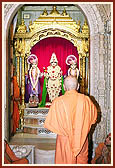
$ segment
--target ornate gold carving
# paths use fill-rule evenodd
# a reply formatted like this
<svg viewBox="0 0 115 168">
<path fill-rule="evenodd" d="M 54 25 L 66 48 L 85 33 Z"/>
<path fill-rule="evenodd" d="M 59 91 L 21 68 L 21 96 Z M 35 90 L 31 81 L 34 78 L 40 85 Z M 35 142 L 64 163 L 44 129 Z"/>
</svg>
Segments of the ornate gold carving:
<svg viewBox="0 0 115 168">
<path fill-rule="evenodd" d="M 25 49 L 24 47 L 25 53 L 26 55 L 30 55 L 31 54 L 30 50 L 31 50 L 30 42 L 32 41 L 25 39 Z"/>
<path fill-rule="evenodd" d="M 27 59 L 29 55 L 25 57 L 25 74 L 28 74 L 28 68 Z"/>
<path fill-rule="evenodd" d="M 80 26 L 81 23 L 79 19 L 77 25 L 75 25 L 76 31 L 77 32 L 79 33 L 80 32 L 81 24 Z"/>
<path fill-rule="evenodd" d="M 46 8 L 45 8 L 43 12 L 42 16 L 47 16 L 48 14 Z"/>
<path fill-rule="evenodd" d="M 65 11 L 65 7 L 64 10 L 62 14 L 64 16 L 68 15 L 67 14 L 66 9 Z"/>
<path fill-rule="evenodd" d="M 59 13 L 56 8 L 56 6 L 53 6 L 53 10 L 51 11 L 50 15 L 59 15 Z"/>
<path fill-rule="evenodd" d="M 27 31 L 26 25 L 24 23 L 24 19 L 22 19 L 22 21 L 21 26 L 20 24 L 17 30 L 18 33 L 26 33 Z"/>
<path fill-rule="evenodd" d="M 24 125 L 23 121 L 24 111 L 24 107 L 23 109 L 21 105 L 20 109 L 21 107 L 20 113 L 20 117 L 21 123 L 20 124 L 20 128 L 23 129 L 23 123 Z"/>
<path fill-rule="evenodd" d="M 82 33 L 89 34 L 89 28 L 86 20 L 85 19 L 84 24 L 82 27 Z"/>
<path fill-rule="evenodd" d="M 25 52 L 25 40 L 21 38 L 22 39 L 17 38 L 15 41 L 14 45 L 16 52 L 20 53 L 20 54 Z"/>
<path fill-rule="evenodd" d="M 31 33 L 32 29 L 32 21 L 29 21 L 29 30 Z"/>
<path fill-rule="evenodd" d="M 19 68 L 20 62 L 20 54 L 18 53 L 16 53 L 17 61 L 17 78 L 18 86 L 20 86 L 20 72 Z"/>
<path fill-rule="evenodd" d="M 20 51 L 19 47 L 20 49 L 19 44 L 19 39 L 17 39 L 14 44 L 15 52 L 15 53 L 17 60 L 17 70 L 16 68 L 17 72 L 17 80 L 19 87 L 20 85 L 20 72 L 19 68 L 20 62 Z"/>
<path fill-rule="evenodd" d="M 29 28 L 30 32 L 25 33 L 25 34 L 17 32 L 15 36 L 17 38 L 23 38 L 21 37 L 28 39 L 32 38 L 33 36 L 34 35 L 39 32 L 39 34 L 42 33 L 47 30 L 47 31 L 51 30 L 52 32 L 52 29 L 56 31 L 56 30 L 60 30 L 61 31 L 66 32 L 72 36 L 74 35 L 77 38 L 89 38 L 89 35 L 87 31 L 88 26 L 86 22 L 84 24 L 83 28 L 83 32 L 84 33 L 80 32 L 80 26 L 81 28 L 80 21 L 79 21 L 76 23 L 67 13 L 65 9 L 64 10 L 62 14 L 61 13 L 60 15 L 55 6 L 54 7 L 51 13 L 48 15 L 46 10 L 44 10 L 43 14 L 37 19 L 33 23 L 31 22 L 30 21 Z"/>
<path fill-rule="evenodd" d="M 80 55 L 80 56 L 84 57 L 82 56 L 86 56 L 89 51 L 89 41 L 84 38 L 84 39 L 77 41 L 77 44 L 78 52 Z"/>
</svg>

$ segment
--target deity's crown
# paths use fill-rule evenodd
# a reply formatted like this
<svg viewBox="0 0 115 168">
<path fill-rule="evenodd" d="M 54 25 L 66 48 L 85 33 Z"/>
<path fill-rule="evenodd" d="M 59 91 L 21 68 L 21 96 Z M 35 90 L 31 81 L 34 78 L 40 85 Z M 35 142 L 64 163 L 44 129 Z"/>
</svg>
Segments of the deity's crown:
<svg viewBox="0 0 115 168">
<path fill-rule="evenodd" d="M 50 63 L 54 62 L 58 63 L 58 61 L 55 53 L 52 53 L 51 60 L 50 58 Z"/>
<path fill-rule="evenodd" d="M 77 62 L 77 58 L 73 55 L 69 55 L 66 59 L 66 64 L 68 65 L 72 64 L 76 64 Z"/>
<path fill-rule="evenodd" d="M 27 59 L 27 63 L 29 64 L 33 64 L 36 63 L 37 64 L 38 63 L 38 59 L 36 55 L 35 54 L 31 54 Z"/>
</svg>

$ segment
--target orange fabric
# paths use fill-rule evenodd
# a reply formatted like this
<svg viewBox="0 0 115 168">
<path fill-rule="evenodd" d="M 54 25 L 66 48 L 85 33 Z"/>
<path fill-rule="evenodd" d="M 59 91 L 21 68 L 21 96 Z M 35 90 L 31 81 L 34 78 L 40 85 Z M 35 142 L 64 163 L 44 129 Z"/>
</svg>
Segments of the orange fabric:
<svg viewBox="0 0 115 168">
<path fill-rule="evenodd" d="M 55 159 L 55 163 L 58 164 L 72 164 L 70 163 L 76 164 L 76 156 L 75 158 L 70 147 L 68 136 L 57 135 L 56 144 L 56 148 Z"/>
<path fill-rule="evenodd" d="M 7 159 L 4 155 L 4 164 L 10 164 L 12 163 L 8 160 Z"/>
<path fill-rule="evenodd" d="M 55 161 L 56 164 L 77 164 L 75 163 L 80 164 L 87 164 L 88 162 L 88 138 L 86 141 L 83 146 L 82 150 L 81 151 L 77 157 L 74 156 L 70 146 L 68 137 L 66 136 L 57 135 L 56 146 Z"/>
<path fill-rule="evenodd" d="M 13 78 L 14 91 L 14 95 L 13 93 L 14 97 L 15 98 L 19 98 L 20 96 L 20 92 L 19 87 L 17 81 L 17 77 L 15 75 Z"/>
<path fill-rule="evenodd" d="M 77 155 L 77 162 L 85 162 L 83 163 L 87 162 L 87 156 L 86 156 L 88 151 L 88 144 L 84 144 L 87 140 L 87 136 L 92 124 L 94 124 L 96 121 L 97 116 L 97 112 L 96 108 L 92 102 L 89 98 L 89 97 L 79 93 L 77 91 L 73 90 L 70 91 L 66 91 L 65 95 L 59 97 L 54 100 L 49 110 L 48 115 L 46 118 L 45 122 L 44 127 L 55 133 L 59 135 L 65 136 L 67 138 L 68 136 L 68 140 L 69 149 L 70 149 L 68 153 L 71 151 L 73 156 L 76 157 Z M 56 152 L 56 157 L 60 155 L 61 151 L 63 156 L 65 151 L 64 149 L 62 152 L 62 146 L 60 146 L 60 150 L 56 148 L 56 149 L 60 153 Z M 63 143 L 63 140 L 59 140 L 59 138 L 58 137 L 57 140 L 56 145 L 59 143 Z M 60 158 L 59 160 L 56 158 L 56 163 L 60 163 Z M 82 153 L 82 160 L 80 161 L 80 153 Z M 84 152 L 82 150 L 83 146 L 84 148 Z M 84 153 L 86 153 L 85 157 L 84 155 L 83 152 Z M 62 139 L 62 137 L 60 138 L 61 139 Z"/>
<path fill-rule="evenodd" d="M 95 156 L 92 160 L 91 162 L 92 164 L 96 164 L 96 160 L 101 157 L 102 157 L 102 151 L 105 145 L 104 143 L 100 143 L 96 149 L 95 152 Z M 109 155 L 107 155 L 107 163 L 110 164 L 111 162 L 111 156 Z M 104 158 L 103 156 L 102 161 L 100 164 L 105 164 Z"/>
<path fill-rule="evenodd" d="M 5 164 L 28 164 L 28 160 L 26 158 L 21 158 L 21 159 L 16 157 L 16 155 L 14 154 L 14 152 L 11 150 L 10 146 L 8 145 L 8 143 L 5 142 L 5 153 L 6 153 L 6 155 L 8 155 L 8 156 L 10 158 L 11 161 L 8 160 L 7 157 L 4 155 L 4 162 Z M 13 161 L 11 162 L 11 161 Z"/>
<path fill-rule="evenodd" d="M 12 161 L 15 161 L 19 159 L 15 156 L 14 152 L 13 152 L 7 142 L 6 144 L 5 151 Z"/>
<path fill-rule="evenodd" d="M 18 160 L 13 162 L 12 164 L 28 164 L 28 160 L 26 158 L 22 158 Z"/>
<path fill-rule="evenodd" d="M 5 156 L 4 159 L 4 164 L 28 164 L 28 160 L 25 158 L 23 158 L 19 159 L 18 157 L 18 160 L 10 162 L 10 160 L 9 162 Z"/>
<path fill-rule="evenodd" d="M 95 164 L 95 161 L 101 156 L 103 147 L 104 147 L 104 143 L 100 143 L 96 149 L 95 152 L 95 156 L 91 162 L 93 164 Z"/>
<path fill-rule="evenodd" d="M 20 127 L 19 126 L 19 121 L 20 117 L 19 114 L 18 101 L 15 100 L 18 98 L 20 98 L 20 91 L 18 85 L 16 76 L 14 76 L 13 79 L 13 89 L 14 87 L 13 91 L 14 89 L 13 100 L 14 100 L 13 105 L 13 133 L 17 132 L 16 131 L 16 128 Z"/>
</svg>

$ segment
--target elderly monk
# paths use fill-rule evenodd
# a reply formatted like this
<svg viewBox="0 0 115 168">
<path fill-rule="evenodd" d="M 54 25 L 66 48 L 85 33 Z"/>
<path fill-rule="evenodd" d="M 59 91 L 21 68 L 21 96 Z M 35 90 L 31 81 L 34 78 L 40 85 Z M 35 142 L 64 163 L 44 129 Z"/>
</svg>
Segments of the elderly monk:
<svg viewBox="0 0 115 168">
<path fill-rule="evenodd" d="M 97 116 L 97 112 L 96 108 L 92 102 L 89 98 L 89 97 L 79 93 L 76 90 L 78 83 L 76 78 L 71 76 L 67 76 L 64 81 L 64 84 L 65 94 L 55 99 L 52 103 L 49 110 L 48 115 L 45 121 L 44 127 L 57 134 L 56 146 L 55 161 L 56 164 L 87 164 L 88 162 L 88 133 L 91 127 L 91 125 L 95 123 L 96 121 Z"/>
</svg>

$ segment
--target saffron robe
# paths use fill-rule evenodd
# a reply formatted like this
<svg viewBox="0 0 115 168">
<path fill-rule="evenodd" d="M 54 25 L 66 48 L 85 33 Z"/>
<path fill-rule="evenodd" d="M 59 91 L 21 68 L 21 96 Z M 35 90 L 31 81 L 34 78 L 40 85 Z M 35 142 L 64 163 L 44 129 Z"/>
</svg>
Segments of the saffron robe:
<svg viewBox="0 0 115 168">
<path fill-rule="evenodd" d="M 16 157 L 16 156 L 12 150 L 11 149 L 9 145 L 5 140 L 4 142 L 4 146 L 5 150 L 4 155 L 4 164 L 28 164 L 29 163 L 26 157 L 22 158 L 20 158 Z"/>
<path fill-rule="evenodd" d="M 20 117 L 19 112 L 18 102 L 20 98 L 20 90 L 18 85 L 16 76 L 14 76 L 13 79 L 13 86 L 14 84 L 13 88 L 14 92 L 13 97 L 13 133 L 17 132 L 16 131 L 16 128 L 19 128 L 19 121 Z"/>
<path fill-rule="evenodd" d="M 44 127 L 57 134 L 56 146 L 55 163 L 60 164 L 76 164 L 74 163 L 84 164 L 88 163 L 88 140 L 87 136 L 91 127 L 91 125 L 95 123 L 97 118 L 97 110 L 95 106 L 88 96 L 79 93 L 75 90 L 70 90 L 72 91 L 66 91 L 65 94 L 55 99 L 50 107 L 49 111 L 44 124 Z"/>
<path fill-rule="evenodd" d="M 92 160 L 91 163 L 94 164 L 111 164 L 111 153 L 108 149 L 108 152 L 105 153 L 103 157 L 102 152 L 102 151 L 104 147 L 105 146 L 107 146 L 103 143 L 104 142 L 100 143 L 97 147 L 95 151 L 95 156 Z"/>
</svg>

